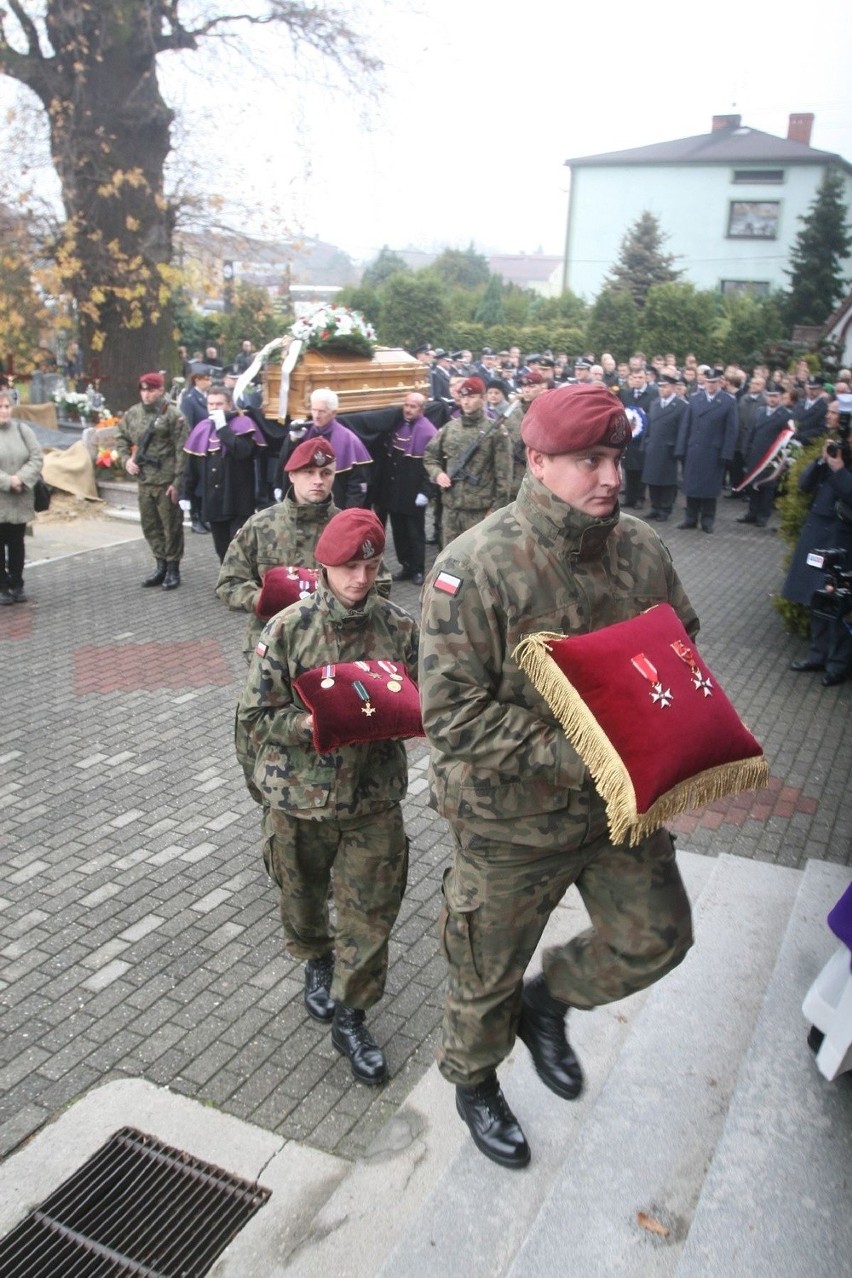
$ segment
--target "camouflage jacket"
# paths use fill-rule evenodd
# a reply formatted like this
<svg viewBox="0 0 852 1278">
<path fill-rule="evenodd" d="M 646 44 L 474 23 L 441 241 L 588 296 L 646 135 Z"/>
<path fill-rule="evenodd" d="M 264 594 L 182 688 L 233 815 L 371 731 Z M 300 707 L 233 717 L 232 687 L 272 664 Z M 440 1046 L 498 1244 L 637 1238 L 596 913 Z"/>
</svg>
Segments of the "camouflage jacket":
<svg viewBox="0 0 852 1278">
<path fill-rule="evenodd" d="M 254 797 L 297 818 L 320 820 L 386 810 L 404 797 L 407 787 L 407 756 L 403 741 L 378 741 L 341 747 L 330 754 L 317 755 L 304 725 L 306 709 L 293 689 L 294 681 L 305 672 L 325 664 L 368 659 L 403 661 L 412 678 L 417 674 L 418 629 L 415 621 L 397 605 L 381 597 L 373 587 L 361 609 L 347 610 L 321 580 L 313 597 L 287 607 L 267 624 L 251 662 L 243 695 L 237 709 L 237 753 Z"/>
<path fill-rule="evenodd" d="M 266 622 L 255 615 L 255 608 L 261 589 L 263 576 L 272 567 L 289 566 L 315 568 L 314 548 L 327 522 L 339 510 L 330 499 L 318 504 L 308 503 L 300 506 L 289 493 L 281 502 L 259 512 L 246 521 L 230 543 L 221 567 L 216 587 L 217 597 L 232 610 L 251 613 L 243 649 L 245 656 L 249 659 Z"/>
<path fill-rule="evenodd" d="M 557 837 L 573 845 L 585 835 L 592 791 L 587 771 L 544 701 L 510 655 L 521 638 L 532 632 L 586 633 L 633 617 L 654 604 L 669 601 L 692 636 L 699 623 L 674 569 L 669 552 L 657 535 L 641 520 L 617 513 L 605 519 L 590 517 L 563 502 L 527 472 L 517 499 L 453 541 L 439 556 L 424 588 L 420 656 L 420 688 L 424 727 L 431 746 L 430 770 L 434 803 L 448 819 L 487 839 L 538 846 Z M 442 573 L 442 589 L 435 589 L 436 574 Z"/>
<path fill-rule="evenodd" d="M 186 458 L 183 447 L 187 437 L 187 425 L 177 408 L 164 399 L 149 407 L 140 402 L 132 406 L 124 415 L 117 429 L 116 447 L 122 467 L 130 457 L 133 446 L 137 447 L 136 462 L 142 466 L 138 484 L 159 487 L 179 486 Z M 146 445 L 144 456 L 151 460 L 145 465 L 137 449 L 153 422 L 154 430 Z"/>
<path fill-rule="evenodd" d="M 217 597 L 232 610 L 251 613 L 243 648 L 244 656 L 249 660 L 266 622 L 254 614 L 265 573 L 272 567 L 288 566 L 317 568 L 313 550 L 327 522 L 339 511 L 331 499 L 321 503 L 300 505 L 288 494 L 281 502 L 259 512 L 246 521 L 230 543 L 221 567 L 216 587 Z M 390 596 L 391 576 L 383 563 L 375 585 L 383 597 Z"/>
<path fill-rule="evenodd" d="M 451 488 L 442 490 L 442 501 L 450 508 L 485 511 L 505 505 L 510 499 L 511 471 L 512 466 L 509 436 L 502 423 L 493 423 L 483 412 L 451 419 L 429 442 L 424 452 L 424 466 L 431 481 L 436 483 L 438 474 L 449 471 L 481 431 L 491 430 L 470 459 L 463 474 L 456 477 Z"/>
<path fill-rule="evenodd" d="M 504 416 L 503 421 L 509 437 L 512 460 L 512 475 L 511 494 L 512 500 L 517 496 L 527 467 L 526 448 L 521 437 L 521 429 L 525 415 L 530 405 L 521 400 L 516 400 Z"/>
</svg>

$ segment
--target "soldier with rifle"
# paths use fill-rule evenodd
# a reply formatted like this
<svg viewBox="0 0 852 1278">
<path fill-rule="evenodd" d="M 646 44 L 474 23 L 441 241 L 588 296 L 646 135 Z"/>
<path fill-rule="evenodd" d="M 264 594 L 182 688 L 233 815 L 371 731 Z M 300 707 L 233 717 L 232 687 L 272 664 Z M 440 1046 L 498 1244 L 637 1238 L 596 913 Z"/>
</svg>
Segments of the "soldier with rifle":
<svg viewBox="0 0 852 1278">
<path fill-rule="evenodd" d="M 512 464 L 509 435 L 501 420 L 491 421 L 484 412 L 485 385 L 480 377 L 470 377 L 463 382 L 460 391 L 461 417 L 452 419 L 432 438 L 424 452 L 424 465 L 430 480 L 442 490 L 443 515 L 442 530 L 443 546 L 476 524 L 489 512 L 506 504 L 510 499 Z"/>
<path fill-rule="evenodd" d="M 186 455 L 182 452 L 188 429 L 184 418 L 164 393 L 164 379 L 158 371 L 141 375 L 139 383 L 140 403 L 133 405 L 124 415 L 118 428 L 116 446 L 120 461 L 129 475 L 138 481 L 138 498 L 142 530 L 156 560 L 156 569 L 140 583 L 145 587 L 161 586 L 164 590 L 172 590 L 180 586 L 179 567 L 184 548 L 183 513 L 178 504 L 178 491 Z"/>
</svg>

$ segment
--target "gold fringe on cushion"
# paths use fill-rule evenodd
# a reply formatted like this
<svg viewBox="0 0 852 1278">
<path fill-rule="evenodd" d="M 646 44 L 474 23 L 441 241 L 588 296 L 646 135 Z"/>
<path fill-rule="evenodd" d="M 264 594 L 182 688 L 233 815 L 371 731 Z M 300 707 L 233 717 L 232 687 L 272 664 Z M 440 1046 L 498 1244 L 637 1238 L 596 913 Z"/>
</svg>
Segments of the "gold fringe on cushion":
<svg viewBox="0 0 852 1278">
<path fill-rule="evenodd" d="M 768 781 L 768 766 L 764 755 L 723 764 L 686 779 L 659 797 L 644 814 L 637 811 L 635 789 L 621 757 L 585 702 L 552 657 L 548 645 L 565 637 L 555 632 L 540 632 L 520 640 L 512 655 L 550 707 L 569 740 L 588 768 L 597 789 L 606 803 L 610 837 L 614 843 L 628 842 L 635 845 L 675 816 L 718 799 L 765 786 Z"/>
</svg>

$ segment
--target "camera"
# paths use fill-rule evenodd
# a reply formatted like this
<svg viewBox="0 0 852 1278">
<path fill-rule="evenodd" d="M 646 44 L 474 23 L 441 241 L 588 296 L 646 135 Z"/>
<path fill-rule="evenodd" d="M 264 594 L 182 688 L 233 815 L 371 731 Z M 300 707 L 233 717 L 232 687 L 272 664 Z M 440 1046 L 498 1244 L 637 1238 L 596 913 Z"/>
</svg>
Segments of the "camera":
<svg viewBox="0 0 852 1278">
<path fill-rule="evenodd" d="M 844 412 L 839 415 L 839 423 L 837 429 L 837 439 L 831 439 L 827 442 L 826 449 L 828 455 L 834 458 L 843 453 L 846 461 L 849 454 L 850 434 L 852 434 L 852 413 Z"/>
<path fill-rule="evenodd" d="M 823 588 L 813 593 L 810 606 L 814 615 L 830 620 L 843 620 L 852 610 L 852 569 L 847 569 L 847 551 L 840 548 L 812 550 L 807 557 L 808 566 L 823 569 L 826 574 Z"/>
</svg>

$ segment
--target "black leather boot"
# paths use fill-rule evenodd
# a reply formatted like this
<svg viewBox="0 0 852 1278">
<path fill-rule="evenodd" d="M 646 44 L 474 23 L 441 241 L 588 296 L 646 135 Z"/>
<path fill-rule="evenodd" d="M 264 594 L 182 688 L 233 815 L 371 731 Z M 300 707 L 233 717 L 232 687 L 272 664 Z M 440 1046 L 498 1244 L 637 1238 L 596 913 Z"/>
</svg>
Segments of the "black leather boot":
<svg viewBox="0 0 852 1278">
<path fill-rule="evenodd" d="M 181 584 L 180 580 L 179 565 L 176 563 L 168 563 L 166 569 L 164 579 L 162 585 L 163 590 L 172 590 L 178 588 Z"/>
<path fill-rule="evenodd" d="M 468 1127 L 473 1140 L 480 1152 L 493 1161 L 507 1168 L 522 1168 L 530 1162 L 530 1149 L 522 1130 L 504 1097 L 496 1076 L 494 1075 L 476 1086 L 456 1086 L 456 1109 Z"/>
<path fill-rule="evenodd" d="M 142 587 L 150 587 L 161 586 L 165 579 L 167 571 L 167 564 L 165 560 L 157 559 L 155 571 L 142 581 Z"/>
<path fill-rule="evenodd" d="M 564 1021 L 569 1006 L 551 997 L 543 973 L 524 985 L 521 1016 L 517 1033 L 530 1051 L 538 1075 L 548 1088 L 564 1099 L 575 1099 L 582 1091 L 583 1075 L 579 1063 L 567 1040 Z"/>
<path fill-rule="evenodd" d="M 363 1010 L 337 1005 L 334 1012 L 331 1037 L 333 1046 L 343 1055 L 348 1056 L 354 1077 L 368 1085 L 374 1086 L 386 1082 L 388 1075 L 387 1065 L 384 1054 L 372 1038 L 365 1024 L 365 1014 Z"/>
<path fill-rule="evenodd" d="M 335 1004 L 330 994 L 330 990 L 334 969 L 334 955 L 330 952 L 317 959 L 310 960 L 306 963 L 304 1002 L 309 1015 L 318 1021 L 327 1022 L 334 1018 Z"/>
</svg>

